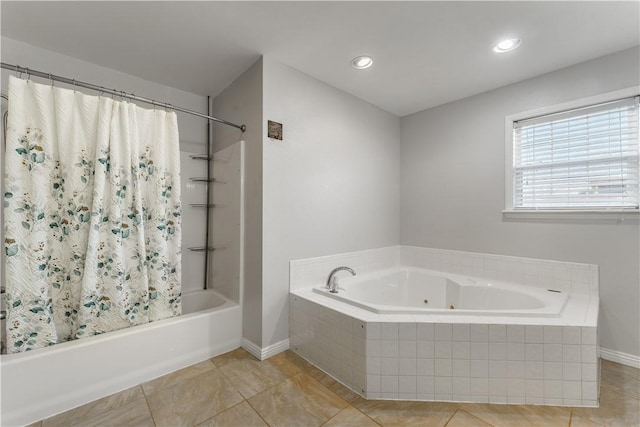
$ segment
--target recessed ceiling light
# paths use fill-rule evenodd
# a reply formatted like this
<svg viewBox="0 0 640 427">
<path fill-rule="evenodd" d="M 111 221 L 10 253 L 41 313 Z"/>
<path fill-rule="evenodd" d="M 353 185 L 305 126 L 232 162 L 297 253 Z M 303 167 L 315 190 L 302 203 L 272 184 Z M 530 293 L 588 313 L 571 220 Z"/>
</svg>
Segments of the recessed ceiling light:
<svg viewBox="0 0 640 427">
<path fill-rule="evenodd" d="M 521 44 L 521 40 L 518 38 L 513 38 L 511 39 L 507 39 L 500 42 L 492 48 L 495 53 L 505 53 L 511 51 L 515 49 Z"/>
<path fill-rule="evenodd" d="M 353 68 L 358 69 L 365 69 L 370 67 L 373 63 L 372 57 L 364 55 L 366 56 L 359 56 L 352 59 L 351 64 Z"/>
</svg>

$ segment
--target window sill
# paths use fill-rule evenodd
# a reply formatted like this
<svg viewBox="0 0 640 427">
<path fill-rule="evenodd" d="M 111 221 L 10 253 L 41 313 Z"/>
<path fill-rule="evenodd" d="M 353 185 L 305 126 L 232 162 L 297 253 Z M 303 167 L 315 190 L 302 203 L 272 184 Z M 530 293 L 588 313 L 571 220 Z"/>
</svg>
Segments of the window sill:
<svg viewBox="0 0 640 427">
<path fill-rule="evenodd" d="M 621 222 L 628 220 L 637 222 L 640 218 L 640 211 L 636 210 L 534 210 L 528 210 L 503 210 L 502 213 L 505 218 L 510 219 L 549 219 L 553 220 L 557 219 L 570 220 L 574 219 L 583 220 L 601 220 Z"/>
</svg>

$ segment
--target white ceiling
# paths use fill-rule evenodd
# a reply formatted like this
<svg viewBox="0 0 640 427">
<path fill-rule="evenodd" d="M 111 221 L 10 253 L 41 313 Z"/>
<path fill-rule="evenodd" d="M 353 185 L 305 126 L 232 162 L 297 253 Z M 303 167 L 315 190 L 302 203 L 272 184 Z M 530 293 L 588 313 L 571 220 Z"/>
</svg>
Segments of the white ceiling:
<svg viewBox="0 0 640 427">
<path fill-rule="evenodd" d="M 393 113 L 402 116 L 640 44 L 640 2 L 585 1 L 559 2 L 260 2 L 17 2 L 1 1 L 1 35 L 198 94 L 215 96 L 262 55 L 269 55 L 286 64 Z M 522 39 L 522 46 L 511 54 L 495 55 L 490 48 L 503 38 L 516 36 Z M 375 63 L 369 70 L 357 71 L 350 67 L 350 60 L 361 53 L 373 56 Z"/>
</svg>

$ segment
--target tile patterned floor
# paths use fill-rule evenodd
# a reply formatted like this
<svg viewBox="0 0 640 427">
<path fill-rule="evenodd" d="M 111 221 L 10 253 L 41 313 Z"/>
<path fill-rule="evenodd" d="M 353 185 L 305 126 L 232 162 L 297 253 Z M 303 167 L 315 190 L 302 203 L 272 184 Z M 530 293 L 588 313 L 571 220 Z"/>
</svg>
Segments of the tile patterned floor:
<svg viewBox="0 0 640 427">
<path fill-rule="evenodd" d="M 388 426 L 445 426 L 449 427 L 524 426 L 559 426 L 570 427 L 617 426 L 640 426 L 640 370 L 602 360 L 601 408 L 575 408 L 521 405 L 502 405 L 431 402 L 371 401 L 363 399 L 290 351 L 283 353 L 261 363 L 242 348 L 197 364 L 34 424 L 35 427 L 78 426 L 193 426 L 203 427 L 224 426 L 252 427 L 285 426 L 365 427 Z"/>
</svg>

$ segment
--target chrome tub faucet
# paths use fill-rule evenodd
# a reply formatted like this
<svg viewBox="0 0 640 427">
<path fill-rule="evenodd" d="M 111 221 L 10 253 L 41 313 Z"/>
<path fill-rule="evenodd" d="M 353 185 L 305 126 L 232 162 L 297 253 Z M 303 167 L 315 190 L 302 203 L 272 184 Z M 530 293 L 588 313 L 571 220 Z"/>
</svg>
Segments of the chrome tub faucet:
<svg viewBox="0 0 640 427">
<path fill-rule="evenodd" d="M 341 267 L 334 268 L 330 273 L 327 280 L 326 287 L 332 293 L 338 293 L 338 285 L 335 276 L 339 271 L 349 271 L 353 276 L 357 275 L 355 271 L 349 267 L 343 266 L 339 266 Z"/>
</svg>

